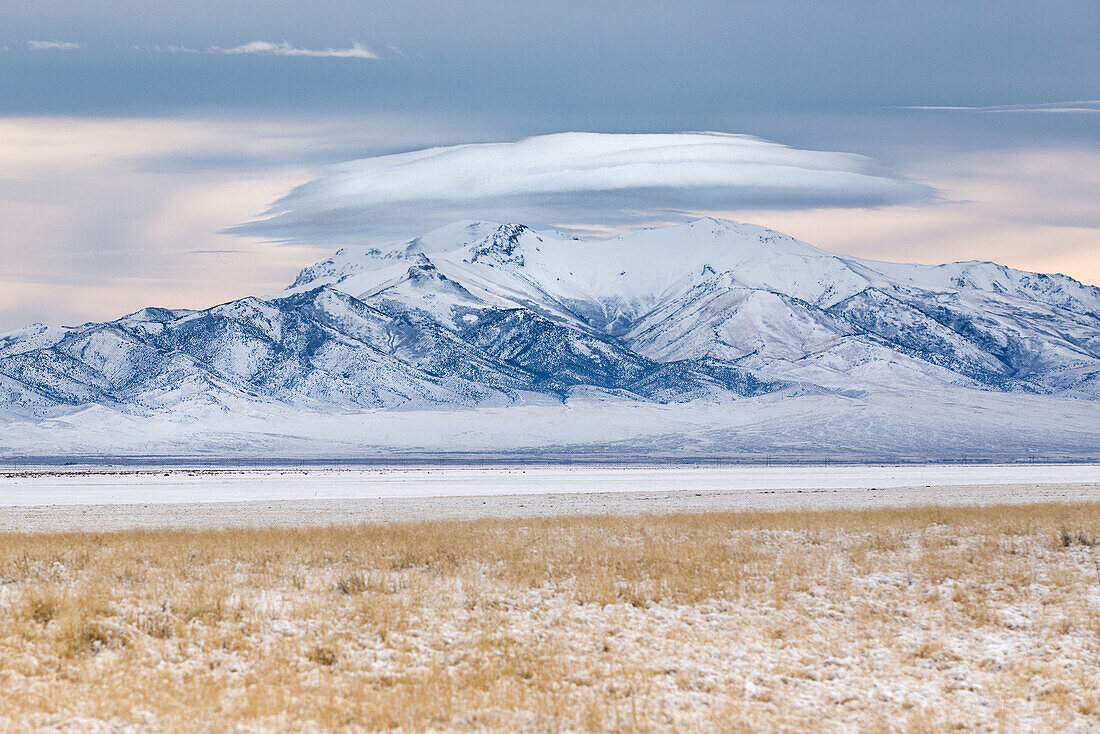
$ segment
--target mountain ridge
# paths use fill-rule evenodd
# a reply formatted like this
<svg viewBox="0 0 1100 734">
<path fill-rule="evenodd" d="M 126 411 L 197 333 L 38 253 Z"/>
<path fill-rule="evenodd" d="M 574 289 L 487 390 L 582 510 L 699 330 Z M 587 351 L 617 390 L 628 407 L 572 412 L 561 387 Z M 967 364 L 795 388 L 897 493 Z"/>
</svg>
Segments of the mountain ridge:
<svg viewBox="0 0 1100 734">
<path fill-rule="evenodd" d="M 747 307 L 741 339 L 710 338 L 690 356 L 740 360 L 784 341 L 798 341 L 797 335 L 772 331 L 768 344 L 746 344 L 749 334 L 762 334 L 765 313 L 751 313 L 761 300 L 777 299 L 787 302 L 786 317 L 811 332 L 824 323 L 823 339 L 864 336 L 871 350 L 883 344 L 902 355 L 926 355 L 928 364 L 960 368 L 960 376 L 993 385 L 1015 379 L 1017 388 L 1044 391 L 1045 385 L 1028 383 L 1021 355 L 1010 355 L 1010 343 L 1039 339 L 1038 349 L 1061 351 L 1061 359 L 1046 359 L 1046 366 L 1095 363 L 1100 322 L 1100 290 L 1066 276 L 1037 274 L 974 261 L 935 266 L 883 263 L 834 255 L 765 228 L 706 219 L 662 230 L 643 230 L 597 244 L 538 233 L 522 226 L 458 223 L 405 243 L 405 252 L 424 257 L 421 242 L 432 242 L 430 261 L 436 271 L 483 297 L 486 292 L 561 321 L 620 339 L 658 361 L 684 356 L 635 339 L 648 333 L 654 343 L 655 321 L 673 320 L 681 324 L 703 296 L 726 299 L 728 308 Z M 324 276 L 307 268 L 295 284 L 325 282 L 353 294 L 372 297 L 401 285 L 393 262 L 401 262 L 402 250 L 345 250 L 324 263 Z M 640 258 L 654 260 L 667 277 L 646 273 L 623 289 L 615 280 L 615 271 L 624 281 L 634 274 L 618 268 L 635 266 L 620 255 L 609 263 L 598 256 L 580 264 L 594 267 L 586 281 L 570 268 L 579 248 L 635 247 L 638 240 L 663 240 L 664 247 L 696 229 L 694 244 L 704 246 L 674 259 L 655 257 L 653 247 L 641 248 Z M 920 345 L 909 331 L 899 344 L 885 322 L 872 327 L 868 300 L 877 297 L 895 303 L 911 326 L 934 340 Z M 713 248 L 713 239 L 733 239 L 739 248 L 732 257 Z M 469 235 L 465 246 L 439 247 L 440 239 L 454 238 L 460 227 Z M 955 352 L 975 352 L 955 365 L 936 351 L 950 346 Z M 572 247 L 574 252 L 549 264 L 544 251 Z M 495 252 L 499 256 L 472 274 L 469 266 Z M 387 283 L 376 268 L 379 256 L 385 258 Z M 1051 319 L 1063 321 L 1061 333 L 1046 328 Z M 370 264 L 360 268 L 355 257 L 365 255 Z M 747 302 L 730 303 L 736 290 Z M 854 313 L 862 294 L 863 314 Z M 678 317 L 672 315 L 673 305 L 680 305 Z M 731 282 L 713 287 L 723 277 Z M 827 325 L 838 317 L 846 323 Z M 631 289 L 640 279 L 645 287 Z"/>
<path fill-rule="evenodd" d="M 996 402 L 988 394 L 1047 396 L 1052 411 L 1067 410 L 1060 400 L 1100 401 L 1100 289 L 1065 276 L 1037 274 L 975 261 L 935 266 L 883 263 L 836 255 L 760 226 L 705 219 L 669 228 L 642 230 L 597 243 L 514 224 L 460 222 L 386 248 L 346 248 L 303 270 L 287 290 L 264 298 L 251 296 L 201 310 L 149 307 L 112 321 L 71 327 L 30 326 L 0 337 L 0 419 L 9 423 L 66 420 L 91 405 L 133 416 L 264 414 L 368 415 L 375 411 L 469 411 L 626 403 L 653 404 L 652 420 L 682 422 L 701 406 L 805 404 L 851 410 L 861 395 L 974 394 L 959 403 Z"/>
</svg>

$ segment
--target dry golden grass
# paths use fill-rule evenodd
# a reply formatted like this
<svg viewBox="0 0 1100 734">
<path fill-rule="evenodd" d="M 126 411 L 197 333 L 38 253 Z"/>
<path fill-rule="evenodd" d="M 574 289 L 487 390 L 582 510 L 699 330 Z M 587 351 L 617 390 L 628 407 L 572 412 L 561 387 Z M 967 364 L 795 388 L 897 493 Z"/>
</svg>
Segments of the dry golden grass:
<svg viewBox="0 0 1100 734">
<path fill-rule="evenodd" d="M 668 515 L 213 531 L 139 531 L 104 534 L 0 535 L 0 729 L 96 729 L 185 731 L 266 730 L 650 731 L 825 730 L 940 731 L 954 727 L 1009 730 L 1100 730 L 1100 508 L 1100 504 L 823 512 Z"/>
</svg>

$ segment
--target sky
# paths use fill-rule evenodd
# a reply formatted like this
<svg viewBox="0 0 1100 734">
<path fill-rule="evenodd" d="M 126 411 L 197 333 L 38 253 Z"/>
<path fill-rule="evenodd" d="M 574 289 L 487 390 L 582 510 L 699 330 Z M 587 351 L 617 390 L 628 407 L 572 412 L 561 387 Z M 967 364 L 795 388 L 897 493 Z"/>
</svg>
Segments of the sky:
<svg viewBox="0 0 1100 734">
<path fill-rule="evenodd" d="M 595 236 L 713 214 L 769 226 L 829 250 L 863 257 L 933 263 L 977 258 L 1042 272 L 1062 272 L 1100 286 L 1100 5 L 1092 1 L 801 1 L 720 2 L 424 1 L 213 2 L 0 0 L 0 332 L 34 322 L 65 324 L 113 318 L 144 306 L 203 307 L 246 295 L 274 293 L 335 247 L 413 236 L 453 218 L 510 219 Z"/>
</svg>

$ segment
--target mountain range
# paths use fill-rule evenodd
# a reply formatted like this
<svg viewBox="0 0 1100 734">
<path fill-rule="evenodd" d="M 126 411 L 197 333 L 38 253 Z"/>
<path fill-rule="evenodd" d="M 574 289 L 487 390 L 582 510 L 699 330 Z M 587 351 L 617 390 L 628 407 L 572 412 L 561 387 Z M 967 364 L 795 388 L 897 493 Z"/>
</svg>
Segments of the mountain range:
<svg viewBox="0 0 1100 734">
<path fill-rule="evenodd" d="M 788 454 L 916 455 L 927 458 L 979 455 L 1091 456 L 1100 444 L 1100 289 L 1061 275 L 1030 273 L 983 261 L 932 266 L 889 263 L 836 255 L 760 226 L 704 219 L 671 228 L 641 230 L 598 243 L 515 224 L 460 222 L 388 248 L 347 248 L 302 271 L 289 289 L 264 298 L 249 297 L 203 310 L 148 308 L 113 321 L 70 327 L 34 325 L 0 337 L 0 455 L 274 453 L 290 448 L 302 455 L 370 454 L 388 451 L 503 451 L 577 447 L 613 453 Z"/>
</svg>

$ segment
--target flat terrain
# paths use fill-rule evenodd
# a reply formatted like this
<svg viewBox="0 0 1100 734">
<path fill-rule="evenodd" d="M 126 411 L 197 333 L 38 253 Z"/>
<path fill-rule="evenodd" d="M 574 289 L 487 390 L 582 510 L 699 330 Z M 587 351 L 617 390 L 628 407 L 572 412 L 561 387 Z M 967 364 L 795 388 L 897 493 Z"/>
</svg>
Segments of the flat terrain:
<svg viewBox="0 0 1100 734">
<path fill-rule="evenodd" d="M 846 511 L 725 512 L 359 524 L 337 527 L 0 534 L 0 729 L 58 731 L 386 730 L 391 731 L 897 731 L 992 730 L 1097 731 L 1100 718 L 1100 502 L 1018 506 L 917 507 Z"/>
<path fill-rule="evenodd" d="M 807 466 L 583 467 L 248 470 L 177 469 L 0 471 L 0 531 L 108 530 L 161 527 L 196 528 L 301 525 L 327 525 L 332 523 L 559 516 L 569 515 L 761 510 L 854 509 L 931 504 L 1002 504 L 1087 501 L 1100 498 L 1100 465 L 883 466 Z"/>
</svg>

